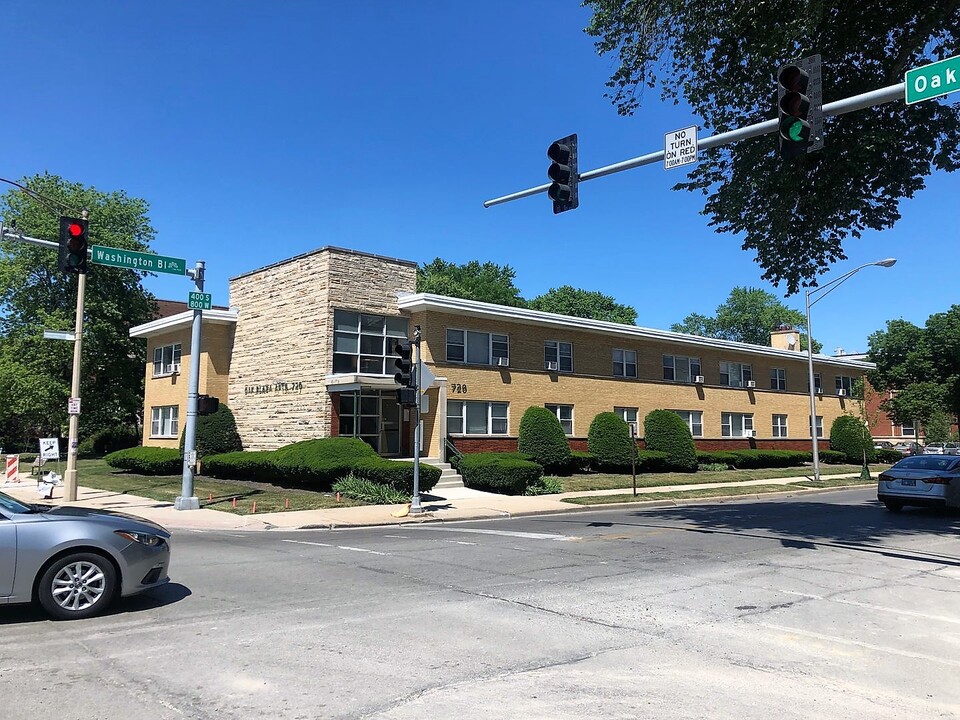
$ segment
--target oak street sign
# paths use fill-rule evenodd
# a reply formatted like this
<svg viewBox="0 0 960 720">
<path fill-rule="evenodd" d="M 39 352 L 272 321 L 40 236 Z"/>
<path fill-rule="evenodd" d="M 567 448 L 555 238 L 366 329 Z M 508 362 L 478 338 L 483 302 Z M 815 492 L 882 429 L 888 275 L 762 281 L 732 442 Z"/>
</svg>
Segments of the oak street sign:
<svg viewBox="0 0 960 720">
<path fill-rule="evenodd" d="M 960 55 L 907 71 L 905 75 L 905 98 L 906 104 L 913 104 L 960 90 L 960 83 L 957 78 L 960 73 Z"/>
</svg>

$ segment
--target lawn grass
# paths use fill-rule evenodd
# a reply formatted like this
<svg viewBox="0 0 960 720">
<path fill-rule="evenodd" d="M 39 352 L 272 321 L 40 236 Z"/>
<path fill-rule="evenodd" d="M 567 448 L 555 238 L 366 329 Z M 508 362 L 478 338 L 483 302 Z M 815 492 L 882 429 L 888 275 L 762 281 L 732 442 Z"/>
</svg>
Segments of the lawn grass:
<svg viewBox="0 0 960 720">
<path fill-rule="evenodd" d="M 334 493 L 284 488 L 265 483 L 218 480 L 199 475 L 194 477 L 194 491 L 202 507 L 244 515 L 253 513 L 253 502 L 257 502 L 256 513 L 346 507 L 365 504 L 344 497 L 338 502 Z M 109 467 L 103 459 L 78 460 L 78 485 L 123 494 L 129 494 L 172 503 L 182 493 L 182 475 L 149 476 L 121 471 Z"/>
<path fill-rule="evenodd" d="M 812 468 L 808 466 L 788 468 L 756 469 L 743 470 L 707 471 L 691 473 L 655 473 L 637 474 L 637 488 L 664 486 L 732 482 L 790 477 L 808 476 L 813 477 Z M 558 478 L 563 485 L 563 492 L 579 492 L 583 491 L 632 488 L 632 476 L 628 474 L 611 474 L 597 473 Z M 821 477 L 834 474 L 860 473 L 861 465 L 821 465 Z"/>
<path fill-rule="evenodd" d="M 565 498 L 561 501 L 581 505 L 594 505 L 628 503 L 662 500 L 675 500 L 720 497 L 728 497 L 790 491 L 792 489 L 807 488 L 847 487 L 867 484 L 859 478 L 824 478 L 818 483 L 804 481 L 790 484 L 719 487 L 676 491 L 645 493 L 635 496 L 631 493 L 627 494 L 587 496 Z"/>
</svg>

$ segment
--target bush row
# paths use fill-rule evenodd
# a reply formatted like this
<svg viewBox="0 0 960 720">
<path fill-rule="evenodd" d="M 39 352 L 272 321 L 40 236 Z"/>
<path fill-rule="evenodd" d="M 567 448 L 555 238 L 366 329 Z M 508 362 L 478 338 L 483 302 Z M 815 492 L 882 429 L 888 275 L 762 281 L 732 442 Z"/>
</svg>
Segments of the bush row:
<svg viewBox="0 0 960 720">
<path fill-rule="evenodd" d="M 483 491 L 504 494 L 521 495 L 526 493 L 528 488 L 537 486 L 544 474 L 544 467 L 531 459 L 531 455 L 519 453 L 476 453 L 464 455 L 458 458 L 457 467 L 462 477 L 465 487 Z"/>
</svg>

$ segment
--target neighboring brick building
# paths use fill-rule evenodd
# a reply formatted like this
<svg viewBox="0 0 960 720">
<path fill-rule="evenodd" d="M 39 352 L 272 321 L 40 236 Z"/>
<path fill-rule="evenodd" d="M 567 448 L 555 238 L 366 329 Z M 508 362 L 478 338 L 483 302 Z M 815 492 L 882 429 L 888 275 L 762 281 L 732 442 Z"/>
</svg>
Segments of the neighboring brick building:
<svg viewBox="0 0 960 720">
<path fill-rule="evenodd" d="M 230 309 L 204 312 L 200 392 L 220 397 L 233 409 L 245 449 L 270 449 L 302 439 L 340 435 L 360 436 L 385 455 L 412 455 L 410 412 L 397 406 L 392 347 L 398 338 L 413 336 L 414 325 L 421 326 L 423 358 L 438 379 L 427 395 L 423 448 L 425 456 L 441 456 L 445 438 L 463 450 L 514 449 L 520 418 L 529 405 L 545 405 L 556 413 L 575 448 L 585 448 L 588 426 L 598 412 L 615 411 L 642 431 L 642 418 L 655 407 L 676 410 L 685 418 L 700 448 L 767 447 L 807 449 L 811 443 L 806 359 L 792 330 L 777 331 L 765 347 L 427 294 L 414 294 L 417 263 L 328 247 L 230 279 Z M 176 445 L 185 411 L 191 311 L 133 328 L 131 335 L 148 339 L 145 406 L 145 445 Z M 861 360 L 816 355 L 818 429 L 827 429 L 840 413 L 855 411 L 848 389 L 871 365 Z M 167 372 L 179 361 L 183 382 Z"/>
</svg>

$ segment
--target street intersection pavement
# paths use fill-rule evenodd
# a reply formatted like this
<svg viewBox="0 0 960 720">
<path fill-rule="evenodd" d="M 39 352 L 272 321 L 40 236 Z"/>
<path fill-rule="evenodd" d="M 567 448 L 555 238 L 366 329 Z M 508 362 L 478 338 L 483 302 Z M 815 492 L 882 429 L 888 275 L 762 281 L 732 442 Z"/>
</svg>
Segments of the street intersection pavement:
<svg viewBox="0 0 960 720">
<path fill-rule="evenodd" d="M 409 505 L 368 505 L 349 507 L 240 515 L 214 509 L 176 510 L 172 503 L 127 494 L 79 486 L 76 502 L 68 503 L 63 500 L 64 486 L 55 486 L 52 499 L 42 500 L 37 490 L 37 478 L 21 473 L 18 482 L 0 483 L 0 490 L 24 502 L 91 507 L 143 517 L 170 529 L 260 531 L 278 529 L 340 528 L 489 519 L 603 509 L 603 505 L 580 505 L 563 502 L 563 498 L 593 495 L 623 495 L 632 489 L 584 491 L 538 496 L 512 496 L 483 492 L 466 488 L 439 489 L 421 496 L 422 514 L 408 514 Z M 807 494 L 835 490 L 787 487 L 792 483 L 811 479 L 801 476 L 725 483 L 713 483 L 637 488 L 637 503 L 646 506 L 662 506 L 752 499 L 758 495 L 744 494 L 710 498 L 671 500 L 643 500 L 644 494 L 728 487 L 739 488 L 760 485 L 785 485 L 783 493 L 772 493 L 779 496 Z M 830 476 L 836 478 L 857 477 L 853 474 Z M 621 507 L 622 503 L 605 507 Z"/>
</svg>

